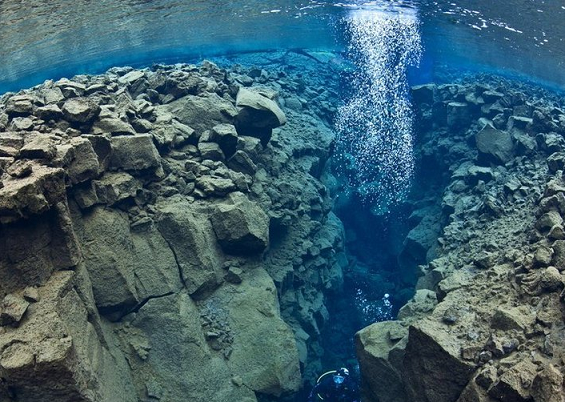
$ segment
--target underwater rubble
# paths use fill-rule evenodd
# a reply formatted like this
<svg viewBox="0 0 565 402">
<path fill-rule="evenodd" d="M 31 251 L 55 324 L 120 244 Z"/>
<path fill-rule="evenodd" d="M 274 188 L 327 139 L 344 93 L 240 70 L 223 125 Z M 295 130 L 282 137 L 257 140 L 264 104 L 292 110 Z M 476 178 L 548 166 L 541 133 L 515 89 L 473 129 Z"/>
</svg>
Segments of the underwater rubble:
<svg viewBox="0 0 565 402">
<path fill-rule="evenodd" d="M 451 84 L 432 84 L 416 86 L 412 90 L 418 129 L 417 157 L 422 176 L 435 177 L 431 182 L 441 190 L 436 203 L 441 219 L 425 219 L 430 209 L 415 210 L 412 214 L 412 228 L 404 243 L 405 268 L 420 270 L 415 295 L 399 312 L 397 320 L 375 323 L 355 335 L 365 397 L 369 401 L 459 402 L 482 401 L 562 401 L 565 394 L 563 384 L 565 365 L 564 246 L 563 215 L 565 211 L 565 158 L 565 110 L 559 97 L 522 88 L 502 79 L 480 76 L 477 80 Z"/>
<path fill-rule="evenodd" d="M 0 393 L 1 401 L 141 401 L 266 401 L 299 390 L 303 375 L 313 377 L 321 370 L 320 332 L 328 317 L 324 293 L 341 285 L 344 256 L 341 222 L 333 213 L 329 190 L 321 182 L 334 133 L 325 117 L 333 112 L 329 90 L 312 91 L 300 78 L 303 71 L 267 70 L 234 66 L 226 70 L 209 61 L 197 65 L 155 65 L 151 69 L 113 68 L 104 74 L 49 81 L 34 88 L 4 95 L 0 101 Z"/>
<path fill-rule="evenodd" d="M 229 62 L 153 66 L 145 69 L 114 68 L 103 74 L 51 81 L 0 99 L 0 400 L 14 401 L 119 401 L 259 401 L 292 400 L 294 394 L 318 376 L 331 357 L 323 338 L 331 318 L 330 300 L 339 296 L 354 257 L 338 213 L 353 205 L 346 199 L 333 204 L 343 182 L 330 171 L 334 134 L 332 120 L 341 97 L 336 77 L 342 67 L 329 55 L 282 52 L 238 58 L 249 68 Z M 355 335 L 364 401 L 419 402 L 513 401 L 562 402 L 565 359 L 564 289 L 565 251 L 565 112 L 559 98 L 487 75 L 458 83 L 421 85 L 412 88 L 417 130 L 414 149 L 417 165 L 414 188 L 403 208 L 412 211 L 392 240 L 362 251 L 384 261 L 398 251 L 397 270 L 382 277 L 398 276 L 397 292 L 416 284 L 415 294 L 400 310 L 396 320 L 374 323 Z M 336 343 L 349 342 L 344 333 L 336 331 Z M 355 209 L 359 223 L 366 219 L 361 210 Z"/>
</svg>

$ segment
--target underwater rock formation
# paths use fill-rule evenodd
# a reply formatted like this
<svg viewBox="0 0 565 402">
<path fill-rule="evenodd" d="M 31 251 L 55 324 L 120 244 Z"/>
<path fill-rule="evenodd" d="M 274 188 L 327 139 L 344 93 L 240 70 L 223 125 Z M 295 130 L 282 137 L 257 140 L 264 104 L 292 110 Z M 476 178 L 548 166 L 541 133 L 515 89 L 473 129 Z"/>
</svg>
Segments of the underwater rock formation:
<svg viewBox="0 0 565 402">
<path fill-rule="evenodd" d="M 200 65 L 155 66 L 151 69 L 115 68 L 100 76 L 82 76 L 54 81 L 0 98 L 0 317 L 0 400 L 5 401 L 117 401 L 181 401 L 250 401 L 297 391 L 302 385 L 301 371 L 312 377 L 320 368 L 319 334 L 328 316 L 323 293 L 341 287 L 343 251 L 341 222 L 331 212 L 330 192 L 321 181 L 333 136 L 326 117 L 333 112 L 328 91 L 308 91 L 297 72 L 281 65 L 270 72 L 236 66 L 228 71 L 206 61 Z M 329 71 L 315 75 L 321 85 Z"/>
<path fill-rule="evenodd" d="M 472 82 L 442 85 L 430 84 L 412 88 L 420 128 L 419 163 L 444 184 L 439 219 L 417 220 L 405 243 L 414 265 L 419 264 L 420 276 L 415 297 L 400 310 L 397 321 L 375 323 L 359 332 L 356 339 L 366 401 L 460 402 L 481 401 L 562 401 L 565 394 L 563 382 L 565 344 L 563 250 L 563 214 L 565 210 L 565 179 L 561 155 L 564 151 L 565 113 L 560 99 L 528 87 L 524 89 L 495 78 L 484 77 Z"/>
</svg>

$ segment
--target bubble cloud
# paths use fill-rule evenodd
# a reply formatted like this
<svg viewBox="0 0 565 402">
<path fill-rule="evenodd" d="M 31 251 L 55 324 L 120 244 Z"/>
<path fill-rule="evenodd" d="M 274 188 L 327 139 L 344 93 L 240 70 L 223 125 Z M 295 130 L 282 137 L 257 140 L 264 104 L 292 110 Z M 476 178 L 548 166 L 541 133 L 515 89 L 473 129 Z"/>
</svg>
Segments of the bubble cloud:
<svg viewBox="0 0 565 402">
<path fill-rule="evenodd" d="M 414 170 L 413 143 L 413 117 L 408 94 L 409 90 L 406 73 L 408 67 L 419 63 L 422 51 L 418 18 L 413 10 L 395 12 L 376 10 L 356 10 L 343 20 L 349 39 L 348 55 L 356 68 L 349 79 L 352 90 L 344 105 L 338 111 L 336 121 L 336 157 L 339 169 L 347 178 L 349 187 L 355 189 L 362 200 L 370 203 L 380 210 L 386 211 L 389 206 L 402 200 L 408 191 Z"/>
</svg>

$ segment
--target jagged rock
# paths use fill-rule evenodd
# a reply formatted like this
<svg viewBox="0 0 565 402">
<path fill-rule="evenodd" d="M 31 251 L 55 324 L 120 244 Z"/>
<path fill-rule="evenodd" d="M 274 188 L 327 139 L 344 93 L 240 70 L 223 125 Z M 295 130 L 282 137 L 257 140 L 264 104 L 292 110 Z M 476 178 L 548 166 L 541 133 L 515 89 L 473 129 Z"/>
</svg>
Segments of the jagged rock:
<svg viewBox="0 0 565 402">
<path fill-rule="evenodd" d="M 139 172 L 147 170 L 155 170 L 161 168 L 161 162 L 159 154 L 154 144 L 150 135 L 135 135 L 137 136 L 113 137 L 111 140 L 112 151 L 109 163 L 109 168 L 114 170 L 123 169 L 128 171 Z"/>
<path fill-rule="evenodd" d="M 238 92 L 236 102 L 238 110 L 236 121 L 239 134 L 258 137 L 264 141 L 269 140 L 271 129 L 284 125 L 286 122 L 286 117 L 274 100 L 270 99 L 261 92 L 241 87 Z"/>
<path fill-rule="evenodd" d="M 38 107 L 36 110 L 36 115 L 42 119 L 47 121 L 53 119 L 55 120 L 60 118 L 64 115 L 58 105 L 54 104 L 49 104 L 47 105 L 42 107 Z"/>
<path fill-rule="evenodd" d="M 495 163 L 504 164 L 511 160 L 514 155 L 514 146 L 510 134 L 506 132 L 498 130 L 491 126 L 486 126 L 475 135 L 475 139 L 477 147 L 481 156 L 487 160 Z"/>
<path fill-rule="evenodd" d="M 449 102 L 446 107 L 447 113 L 447 126 L 452 129 L 460 129 L 469 125 L 472 117 L 470 109 L 468 103 L 458 102 Z"/>
<path fill-rule="evenodd" d="M 108 133 L 114 135 L 135 135 L 136 132 L 130 123 L 122 120 L 116 117 L 104 117 L 94 123 L 92 129 L 92 134 L 103 134 Z"/>
<path fill-rule="evenodd" d="M 243 270 L 240 268 L 234 267 L 230 267 L 225 277 L 226 281 L 230 282 L 231 283 L 238 284 L 242 282 L 242 278 Z"/>
<path fill-rule="evenodd" d="M 206 160 L 220 161 L 225 159 L 224 154 L 218 143 L 213 142 L 198 142 L 198 149 L 202 158 Z"/>
<path fill-rule="evenodd" d="M 514 307 L 516 308 L 507 309 L 500 307 L 495 310 L 491 320 L 491 325 L 493 329 L 526 331 L 532 327 L 535 321 L 535 314 L 532 313 L 527 306 Z"/>
<path fill-rule="evenodd" d="M 230 179 L 213 176 L 205 176 L 197 178 L 195 185 L 198 189 L 202 190 L 203 194 L 207 196 L 224 196 L 236 190 L 236 186 L 234 182 Z"/>
<path fill-rule="evenodd" d="M 85 209 L 89 208 L 94 205 L 95 205 L 101 202 L 98 198 L 96 189 L 93 181 L 87 183 L 83 186 L 78 186 L 73 189 L 73 193 L 74 199 L 78 205 L 81 209 Z"/>
<path fill-rule="evenodd" d="M 24 289 L 28 286 L 35 286 L 43 284 L 53 272 L 57 270 L 73 268 L 80 260 L 80 254 L 77 240 L 73 231 L 66 202 L 62 200 L 53 202 L 49 209 L 38 215 L 26 215 L 26 219 L 21 219 L 13 223 L 0 225 L 0 275 L 0 294 L 12 293 Z"/>
<path fill-rule="evenodd" d="M 24 146 L 20 149 L 19 156 L 20 158 L 39 159 L 53 159 L 56 154 L 55 140 L 51 137 L 43 134 L 37 133 L 32 133 L 27 137 Z"/>
<path fill-rule="evenodd" d="M 421 289 L 416 291 L 414 297 L 403 306 L 398 313 L 398 319 L 408 318 L 408 317 L 412 318 L 423 315 L 432 311 L 438 302 L 436 293 L 430 290 L 425 289 Z"/>
<path fill-rule="evenodd" d="M 554 251 L 553 258 L 551 264 L 556 267 L 560 271 L 565 270 L 565 240 L 556 240 L 551 246 Z"/>
<path fill-rule="evenodd" d="M 408 333 L 408 329 L 395 320 L 376 323 L 361 330 L 355 335 L 356 348 L 363 380 L 365 396 L 385 401 L 398 402 L 405 401 L 407 397 L 402 380 L 402 373 L 404 353 Z M 391 332 L 403 334 L 403 336 L 396 335 L 391 338 Z"/>
<path fill-rule="evenodd" d="M 183 288 L 183 284 L 181 280 L 181 268 L 177 263 L 175 256 L 171 248 L 167 242 L 159 232 L 151 219 L 148 218 L 143 221 L 139 221 L 132 225 L 131 230 L 131 235 L 133 247 L 132 252 L 135 275 L 134 283 L 138 294 L 140 298 L 145 300 L 151 297 L 155 297 L 174 292 L 178 292 Z"/>
<path fill-rule="evenodd" d="M 11 122 L 10 127 L 12 130 L 21 131 L 29 131 L 33 129 L 35 124 L 33 119 L 26 117 L 14 117 Z"/>
<path fill-rule="evenodd" d="M 552 154 L 547 158 L 547 164 L 550 172 L 553 173 L 558 172 L 556 171 L 565 169 L 565 153 L 561 152 L 556 152 Z"/>
<path fill-rule="evenodd" d="M 246 152 L 239 150 L 238 149 L 228 161 L 228 167 L 233 170 L 247 174 L 252 175 L 258 170 L 257 166 L 252 160 Z"/>
<path fill-rule="evenodd" d="M 7 180 L 3 181 L 4 187 L 0 189 L 0 223 L 6 223 L 11 222 L 19 219 L 23 217 L 28 217 L 33 214 L 38 214 L 46 211 L 55 203 L 65 198 L 66 194 L 64 179 L 64 170 L 59 168 L 54 168 L 38 165 L 33 165 L 33 169 L 27 176 L 19 178 L 16 180 Z"/>
<path fill-rule="evenodd" d="M 32 114 L 33 110 L 33 97 L 29 95 L 17 95 L 9 98 L 6 105 L 6 114 L 13 116 L 19 116 Z"/>
<path fill-rule="evenodd" d="M 173 114 L 181 123 L 191 127 L 200 133 L 218 124 L 225 123 L 232 123 L 237 111 L 232 103 L 220 97 L 216 94 L 208 94 L 204 96 L 197 96 L 189 95 L 179 99 L 157 109 L 161 109 Z"/>
<path fill-rule="evenodd" d="M 100 112 L 101 109 L 100 106 L 93 101 L 89 99 L 85 98 L 71 98 L 64 103 L 62 107 L 62 112 L 65 119 L 72 123 L 86 123 L 90 122 L 96 118 Z"/>
<path fill-rule="evenodd" d="M 123 313 L 137 304 L 139 300 L 135 285 L 135 277 L 132 256 L 133 245 L 131 239 L 127 214 L 116 210 L 105 209 L 101 207 L 96 207 L 83 215 L 75 214 L 73 220 L 81 245 L 85 266 L 92 282 L 92 287 L 96 304 L 99 310 L 105 314 Z"/>
<path fill-rule="evenodd" d="M 107 173 L 99 180 L 94 180 L 93 183 L 96 195 L 97 202 L 112 205 L 118 202 L 135 196 L 141 188 L 141 183 L 128 173 L 122 172 L 115 173 Z"/>
<path fill-rule="evenodd" d="M 0 386 L 0 395 L 7 395 L 5 390 L 11 390 L 17 394 L 18 399 L 29 401 L 54 401 L 67 402 L 93 400 L 89 395 L 96 395 L 99 400 L 111 400 L 120 393 L 120 400 L 131 402 L 137 401 L 129 369 L 125 360 L 115 345 L 117 341 L 113 336 L 111 331 L 104 329 L 96 311 L 89 306 L 89 285 L 81 270 L 77 271 L 62 271 L 54 273 L 45 284 L 38 289 L 41 295 L 41 300 L 28 309 L 25 317 L 18 328 L 8 328 L 0 334 L 0 365 L 3 380 Z"/>
<path fill-rule="evenodd" d="M 183 280 L 188 291 L 194 298 L 204 295 L 217 287 L 221 280 L 221 254 L 216 245 L 215 236 L 206 214 L 199 212 L 186 202 L 179 199 L 172 199 L 157 205 L 158 214 L 156 222 L 158 229 L 173 251 L 178 262 Z"/>
<path fill-rule="evenodd" d="M 535 376 L 536 376 L 536 365 L 528 360 L 522 360 L 501 375 L 498 381 L 489 389 L 488 394 L 498 400 L 527 401 L 531 400 L 530 389 Z"/>
<path fill-rule="evenodd" d="M 539 284 L 542 289 L 548 292 L 556 291 L 563 288 L 564 284 L 563 279 L 559 271 L 554 267 L 548 267 L 541 272 Z"/>
<path fill-rule="evenodd" d="M 40 298 L 38 288 L 34 286 L 29 286 L 24 289 L 24 291 L 23 296 L 25 300 L 31 303 L 39 302 Z"/>
<path fill-rule="evenodd" d="M 7 294 L 0 305 L 0 326 L 8 326 L 6 325 L 18 326 L 28 308 L 30 303 L 23 298 L 23 297 L 12 294 Z"/>
<path fill-rule="evenodd" d="M 550 248 L 545 246 L 541 246 L 536 249 L 534 253 L 534 259 L 533 261 L 535 266 L 547 266 L 551 263 L 554 251 L 554 250 Z"/>
<path fill-rule="evenodd" d="M 227 202 L 219 204 L 211 216 L 211 220 L 219 243 L 225 252 L 235 254 L 252 254 L 259 253 L 265 250 L 269 242 L 269 218 L 260 207 L 253 203 L 242 193 L 232 193 L 229 197 Z"/>
<path fill-rule="evenodd" d="M 526 117 L 513 115 L 515 116 L 510 116 L 508 120 L 508 130 L 512 130 L 513 128 L 517 128 L 523 130 L 524 130 L 531 126 L 533 122 L 533 120 L 534 119 Z"/>
<path fill-rule="evenodd" d="M 72 148 L 72 153 L 71 160 L 68 164 L 67 169 L 67 173 L 72 184 L 81 183 L 98 176 L 100 167 L 97 154 L 95 152 L 91 142 L 89 140 L 82 137 L 78 137 L 71 139 L 70 144 Z"/>
<path fill-rule="evenodd" d="M 235 153 L 238 142 L 238 137 L 236 129 L 232 124 L 221 124 L 213 127 L 211 131 L 210 140 L 215 142 L 219 144 L 224 154 L 229 158 Z"/>
<path fill-rule="evenodd" d="M 460 348 L 457 342 L 453 342 L 452 336 L 444 329 L 438 328 L 441 323 L 436 323 L 425 319 L 409 327 L 409 333 L 404 360 L 404 377 L 407 388 L 408 399 L 417 402 L 431 401 L 442 402 L 447 402 L 456 400 L 470 380 L 475 369 L 475 365 L 465 361 L 460 357 Z"/>
<path fill-rule="evenodd" d="M 83 95 L 85 91 L 86 86 L 78 82 L 69 80 L 64 78 L 56 82 L 56 86 L 61 90 L 61 92 L 65 98 L 75 98 Z"/>
<path fill-rule="evenodd" d="M 564 377 L 562 373 L 555 367 L 551 364 L 546 367 L 536 375 L 533 381 L 530 393 L 536 402 L 562 402 L 564 393 L 563 384 Z"/>
<path fill-rule="evenodd" d="M 542 215 L 536 222 L 536 228 L 541 231 L 545 232 L 555 226 L 561 225 L 563 223 L 563 219 L 558 211 L 552 210 Z"/>
</svg>

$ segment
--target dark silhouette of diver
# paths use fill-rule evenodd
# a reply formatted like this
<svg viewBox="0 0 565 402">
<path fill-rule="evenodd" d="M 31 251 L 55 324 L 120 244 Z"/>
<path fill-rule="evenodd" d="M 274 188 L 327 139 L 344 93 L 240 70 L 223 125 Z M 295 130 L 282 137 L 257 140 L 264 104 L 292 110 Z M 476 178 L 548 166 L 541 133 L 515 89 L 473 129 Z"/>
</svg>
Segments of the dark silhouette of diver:
<svg viewBox="0 0 565 402">
<path fill-rule="evenodd" d="M 349 374 L 349 370 L 345 368 L 341 368 L 338 370 L 329 371 L 321 375 L 318 379 L 308 398 L 308 402 L 358 402 L 358 396 L 357 389 Z"/>
</svg>

